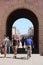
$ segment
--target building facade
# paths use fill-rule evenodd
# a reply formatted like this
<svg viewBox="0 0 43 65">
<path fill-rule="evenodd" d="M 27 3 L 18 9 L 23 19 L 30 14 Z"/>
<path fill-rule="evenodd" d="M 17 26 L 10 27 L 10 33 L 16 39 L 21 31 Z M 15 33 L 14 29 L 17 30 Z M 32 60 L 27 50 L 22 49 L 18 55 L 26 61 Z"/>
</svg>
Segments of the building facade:
<svg viewBox="0 0 43 65">
<path fill-rule="evenodd" d="M 12 32 L 11 34 L 12 30 L 12 26 L 15 20 L 19 19 L 20 18 L 26 18 L 32 21 L 32 22 L 34 26 L 34 32 L 35 30 L 34 35 L 34 43 L 38 44 L 37 45 L 37 49 L 40 54 L 43 55 L 43 7 L 42 9 L 43 4 L 43 0 L 0 0 L 0 44 L 2 39 L 3 39 L 4 34 L 10 35 L 9 36 L 11 40 L 11 36 Z"/>
</svg>

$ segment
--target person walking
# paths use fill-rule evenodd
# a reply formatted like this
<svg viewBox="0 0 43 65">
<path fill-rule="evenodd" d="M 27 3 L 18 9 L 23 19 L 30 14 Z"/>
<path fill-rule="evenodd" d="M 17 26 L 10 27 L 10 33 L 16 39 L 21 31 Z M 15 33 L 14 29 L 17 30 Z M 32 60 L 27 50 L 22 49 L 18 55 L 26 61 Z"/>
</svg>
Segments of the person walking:
<svg viewBox="0 0 43 65">
<path fill-rule="evenodd" d="M 21 40 L 22 46 L 23 49 L 24 47 L 25 39 L 24 35 Z"/>
<path fill-rule="evenodd" d="M 7 51 L 8 44 L 10 44 L 10 41 L 7 35 L 4 35 L 3 43 L 2 46 L 4 54 L 4 57 L 6 57 Z"/>
<path fill-rule="evenodd" d="M 8 36 L 7 37 L 7 51 L 10 55 L 10 52 L 11 42 Z"/>
<path fill-rule="evenodd" d="M 17 50 L 17 43 L 18 43 L 16 35 L 14 35 L 13 38 L 13 46 L 14 58 L 16 58 Z"/>
<path fill-rule="evenodd" d="M 31 57 L 32 49 L 32 44 L 33 42 L 31 38 L 29 37 L 25 39 L 25 41 L 27 49 L 27 60 L 29 56 L 30 57 Z"/>
</svg>

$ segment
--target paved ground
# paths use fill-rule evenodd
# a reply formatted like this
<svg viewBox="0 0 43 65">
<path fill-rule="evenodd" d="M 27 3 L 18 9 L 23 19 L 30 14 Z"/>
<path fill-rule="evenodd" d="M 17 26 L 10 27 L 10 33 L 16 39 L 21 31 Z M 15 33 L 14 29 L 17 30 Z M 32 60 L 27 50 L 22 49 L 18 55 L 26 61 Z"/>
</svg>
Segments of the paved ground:
<svg viewBox="0 0 43 65">
<path fill-rule="evenodd" d="M 9 54 L 8 56 L 8 53 L 6 58 L 3 57 L 5 56 L 0 54 L 0 65 L 43 65 L 43 56 L 40 56 L 40 54 L 32 54 L 32 57 L 27 60 L 26 55 L 27 54 L 17 54 L 17 59 L 15 59 L 13 58 L 13 54 Z"/>
</svg>

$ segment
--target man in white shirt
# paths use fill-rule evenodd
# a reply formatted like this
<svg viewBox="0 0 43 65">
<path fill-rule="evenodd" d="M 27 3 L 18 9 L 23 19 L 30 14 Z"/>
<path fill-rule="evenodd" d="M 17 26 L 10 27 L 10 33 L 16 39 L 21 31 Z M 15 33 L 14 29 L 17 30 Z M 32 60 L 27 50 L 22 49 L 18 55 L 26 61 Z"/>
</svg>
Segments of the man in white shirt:
<svg viewBox="0 0 43 65">
<path fill-rule="evenodd" d="M 6 57 L 7 51 L 7 47 L 10 48 L 10 41 L 7 35 L 4 35 L 3 43 L 4 49 L 4 57 Z"/>
</svg>

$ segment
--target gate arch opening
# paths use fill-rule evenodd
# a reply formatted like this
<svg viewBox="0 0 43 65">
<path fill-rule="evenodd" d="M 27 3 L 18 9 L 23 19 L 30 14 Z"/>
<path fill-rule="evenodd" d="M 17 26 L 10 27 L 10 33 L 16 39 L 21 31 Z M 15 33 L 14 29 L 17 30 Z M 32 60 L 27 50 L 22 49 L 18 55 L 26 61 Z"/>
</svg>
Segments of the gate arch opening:
<svg viewBox="0 0 43 65">
<path fill-rule="evenodd" d="M 12 26 L 12 36 L 15 35 L 20 36 L 21 38 L 22 35 L 27 36 L 32 36 L 33 38 L 34 34 L 34 27 L 32 23 L 29 19 L 23 18 L 19 18 L 21 19 L 17 19 L 16 22 L 15 20 Z"/>
<path fill-rule="evenodd" d="M 12 26 L 14 22 L 15 21 L 20 18 L 26 18 L 30 20 L 34 26 L 34 34 L 33 41 L 36 47 L 37 48 L 35 48 L 33 53 L 39 53 L 39 25 L 38 20 L 36 16 L 32 11 L 25 9 L 18 9 L 16 10 L 11 13 L 10 14 L 7 19 L 6 26 L 6 33 L 9 37 L 11 40 L 12 34 Z"/>
</svg>

